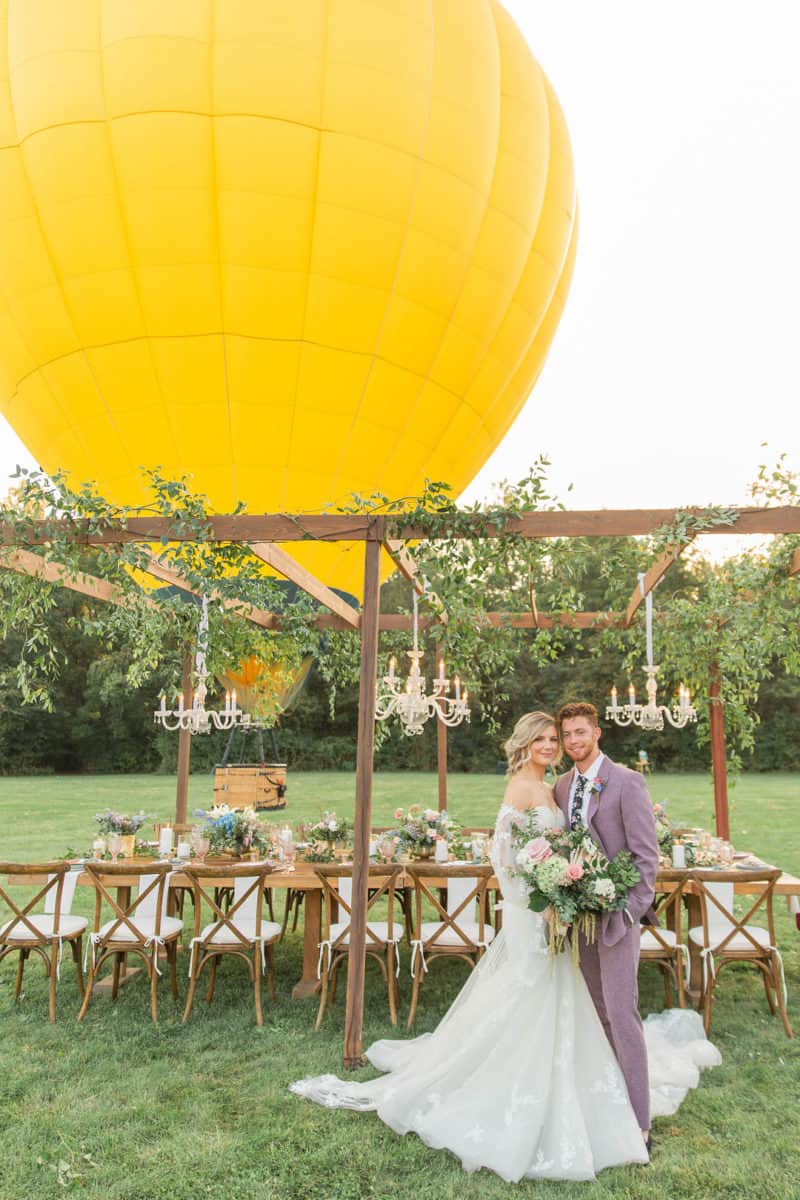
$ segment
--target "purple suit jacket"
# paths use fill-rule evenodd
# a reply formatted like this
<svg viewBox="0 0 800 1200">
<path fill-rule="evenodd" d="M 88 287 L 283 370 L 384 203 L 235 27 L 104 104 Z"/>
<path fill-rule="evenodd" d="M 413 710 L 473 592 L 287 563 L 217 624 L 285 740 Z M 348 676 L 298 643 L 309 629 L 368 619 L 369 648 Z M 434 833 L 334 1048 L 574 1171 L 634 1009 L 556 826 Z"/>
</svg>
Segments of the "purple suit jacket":
<svg viewBox="0 0 800 1200">
<path fill-rule="evenodd" d="M 658 924 L 652 904 L 659 857 L 658 843 L 650 798 L 642 776 L 638 773 L 613 762 L 606 755 L 597 777 L 603 786 L 601 792 L 592 792 L 587 813 L 588 829 L 593 839 L 610 860 L 624 848 L 630 852 L 641 877 L 629 896 L 627 908 L 634 923 Z M 603 943 L 614 946 L 632 926 L 623 911 L 605 914 L 601 923 Z M 568 803 L 570 790 L 575 771 L 575 767 L 557 779 L 554 791 L 555 799 L 569 823 Z"/>
</svg>

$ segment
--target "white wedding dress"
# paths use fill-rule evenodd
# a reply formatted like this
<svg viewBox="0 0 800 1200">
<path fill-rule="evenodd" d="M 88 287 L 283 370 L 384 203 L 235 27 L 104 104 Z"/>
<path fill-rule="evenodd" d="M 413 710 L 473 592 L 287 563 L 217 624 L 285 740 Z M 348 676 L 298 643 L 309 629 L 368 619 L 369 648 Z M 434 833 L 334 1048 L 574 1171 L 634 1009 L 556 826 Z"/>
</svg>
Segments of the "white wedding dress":
<svg viewBox="0 0 800 1200">
<path fill-rule="evenodd" d="M 589 1180 L 607 1166 L 647 1162 L 648 1157 L 620 1070 L 580 973 L 567 953 L 551 958 L 546 947 L 543 918 L 528 909 L 525 885 L 509 874 L 510 832 L 516 811 L 504 806 L 497 817 L 492 859 L 503 895 L 503 927 L 434 1032 L 409 1040 L 380 1040 L 365 1051 L 370 1063 L 387 1074 L 366 1082 L 344 1081 L 331 1074 L 291 1083 L 291 1091 L 327 1107 L 372 1110 L 397 1133 L 415 1132 L 430 1147 L 447 1149 L 459 1158 L 467 1172 L 487 1167 L 509 1182 L 531 1179 Z M 688 1010 L 671 1010 L 645 1022 L 653 1116 L 675 1112 L 689 1088 L 697 1085 L 699 1068 L 720 1062 L 718 1051 L 705 1039 L 699 1015 Z M 542 828 L 563 822 L 562 815 L 542 806 L 536 810 Z"/>
</svg>

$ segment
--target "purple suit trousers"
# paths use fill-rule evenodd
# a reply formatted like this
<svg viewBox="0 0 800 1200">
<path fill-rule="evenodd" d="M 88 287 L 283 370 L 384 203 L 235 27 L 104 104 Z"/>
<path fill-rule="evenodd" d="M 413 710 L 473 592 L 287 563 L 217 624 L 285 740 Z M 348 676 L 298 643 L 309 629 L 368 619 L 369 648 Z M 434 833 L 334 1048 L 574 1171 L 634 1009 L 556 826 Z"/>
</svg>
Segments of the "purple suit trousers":
<svg viewBox="0 0 800 1200">
<path fill-rule="evenodd" d="M 654 923 L 653 900 L 658 861 L 658 844 L 650 799 L 642 777 L 637 773 L 614 763 L 606 756 L 601 764 L 597 779 L 601 790 L 592 792 L 587 813 L 588 832 L 610 860 L 624 848 L 630 852 L 642 878 L 629 895 L 627 912 L 609 913 L 600 920 L 597 941 L 590 945 L 581 936 L 579 964 L 602 1024 L 625 1078 L 631 1104 L 643 1131 L 650 1127 L 648 1068 L 642 1023 L 638 1008 L 638 969 L 640 946 L 640 922 Z M 575 769 L 557 779 L 555 787 L 555 799 L 569 823 L 569 793 Z"/>
</svg>

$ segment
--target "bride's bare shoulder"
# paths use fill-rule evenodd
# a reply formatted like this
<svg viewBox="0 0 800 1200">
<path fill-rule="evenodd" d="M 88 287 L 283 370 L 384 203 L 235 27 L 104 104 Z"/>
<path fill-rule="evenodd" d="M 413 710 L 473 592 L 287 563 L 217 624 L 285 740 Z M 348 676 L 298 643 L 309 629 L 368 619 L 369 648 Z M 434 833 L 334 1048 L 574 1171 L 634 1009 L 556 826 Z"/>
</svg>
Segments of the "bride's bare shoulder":
<svg viewBox="0 0 800 1200">
<path fill-rule="evenodd" d="M 542 802 L 540 789 L 542 785 L 524 774 L 517 774 L 510 779 L 507 785 L 503 802 L 504 807 L 510 807 L 522 811 L 529 809 Z"/>
</svg>

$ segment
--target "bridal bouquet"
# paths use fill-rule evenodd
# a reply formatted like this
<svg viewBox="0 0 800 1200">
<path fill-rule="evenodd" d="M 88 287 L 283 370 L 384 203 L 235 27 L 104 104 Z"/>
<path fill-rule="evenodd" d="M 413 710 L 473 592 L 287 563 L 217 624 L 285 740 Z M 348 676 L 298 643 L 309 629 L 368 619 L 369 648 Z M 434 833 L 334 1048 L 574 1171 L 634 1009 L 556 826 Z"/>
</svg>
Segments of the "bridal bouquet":
<svg viewBox="0 0 800 1200">
<path fill-rule="evenodd" d="M 555 954 L 564 949 L 570 926 L 583 933 L 589 943 L 595 940 L 597 916 L 625 908 L 630 891 L 639 881 L 640 875 L 628 851 L 621 851 L 610 861 L 583 829 L 573 831 L 556 829 L 538 831 L 535 813 L 518 828 L 514 836 L 514 874 L 523 879 L 529 890 L 528 906 L 537 913 L 552 907 L 554 918 L 551 927 L 550 949 Z M 573 957 L 577 959 L 579 939 L 576 935 L 572 940 Z"/>
</svg>

